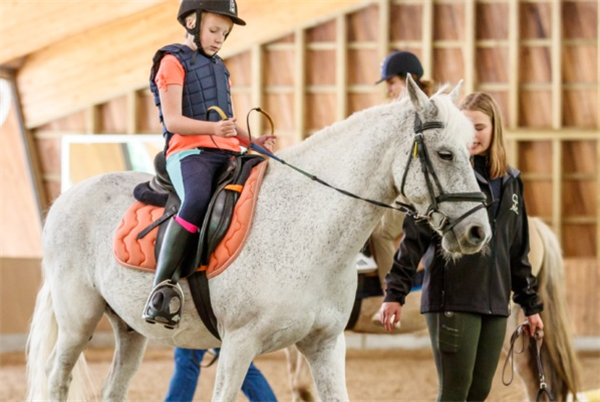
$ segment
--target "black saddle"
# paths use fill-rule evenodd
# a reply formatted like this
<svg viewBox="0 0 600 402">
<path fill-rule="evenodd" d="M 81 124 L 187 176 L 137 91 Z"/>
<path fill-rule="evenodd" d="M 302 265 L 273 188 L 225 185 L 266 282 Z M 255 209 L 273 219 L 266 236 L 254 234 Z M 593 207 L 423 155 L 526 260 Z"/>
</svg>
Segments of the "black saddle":
<svg viewBox="0 0 600 402">
<path fill-rule="evenodd" d="M 232 155 L 228 162 L 217 175 L 213 188 L 213 194 L 201 228 L 197 247 L 184 262 L 181 267 L 180 278 L 187 277 L 194 302 L 205 325 L 217 339 L 220 339 L 216 327 L 216 319 L 211 307 L 206 271 L 195 272 L 197 267 L 207 265 L 211 254 L 218 245 L 225 235 L 230 225 L 235 205 L 240 195 L 240 191 L 233 188 L 229 185 L 243 185 L 250 175 L 252 168 L 265 160 L 261 155 Z M 166 170 L 166 162 L 164 154 L 160 152 L 155 156 L 154 163 L 156 174 L 150 181 L 141 183 L 134 188 L 134 199 L 144 203 L 165 208 L 164 214 L 149 226 L 139 233 L 137 237 L 141 238 L 158 226 L 158 231 L 155 247 L 155 255 L 157 260 L 167 226 L 164 223 L 173 218 L 179 210 L 181 202 L 176 193 Z M 202 152 L 225 152 L 220 150 L 211 150 L 207 149 Z"/>
</svg>

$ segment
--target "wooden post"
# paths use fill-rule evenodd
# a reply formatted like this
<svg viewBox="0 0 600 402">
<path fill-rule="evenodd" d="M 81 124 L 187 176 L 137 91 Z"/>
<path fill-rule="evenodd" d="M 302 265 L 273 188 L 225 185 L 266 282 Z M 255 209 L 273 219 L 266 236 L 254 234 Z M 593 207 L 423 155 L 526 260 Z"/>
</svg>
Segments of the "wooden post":
<svg viewBox="0 0 600 402">
<path fill-rule="evenodd" d="M 379 6 L 378 40 L 378 56 L 381 63 L 390 52 L 390 19 L 391 9 L 390 0 L 382 0 L 378 2 Z M 383 100 L 387 97 L 387 85 L 380 84 L 380 91 Z"/>
<path fill-rule="evenodd" d="M 137 91 L 133 90 L 127 93 L 127 134 L 133 135 L 138 133 L 138 116 L 139 108 L 138 95 Z"/>
<path fill-rule="evenodd" d="M 262 46 L 259 44 L 253 44 L 251 51 L 251 103 L 252 107 L 260 107 L 263 103 L 263 61 Z M 262 126 L 263 118 L 254 118 L 250 123 L 251 134 L 255 138 L 263 134 L 262 131 L 263 124 Z"/>
<path fill-rule="evenodd" d="M 509 115 L 508 128 L 514 130 L 518 127 L 519 121 L 519 68 L 520 50 L 519 39 L 520 35 L 519 22 L 519 14 L 520 6 L 519 1 L 512 1 L 508 3 L 509 11 L 508 27 L 509 43 L 509 68 L 508 72 L 509 76 Z"/>
<path fill-rule="evenodd" d="M 552 141 L 552 221 L 552 227 L 560 243 L 562 244 L 562 178 L 563 167 L 562 164 L 562 140 L 558 138 Z"/>
<path fill-rule="evenodd" d="M 433 79 L 433 21 L 434 11 L 433 0 L 424 0 L 422 4 L 422 63 L 424 70 L 424 74 L 423 78 L 429 80 Z"/>
<path fill-rule="evenodd" d="M 19 92 L 15 77 L 14 72 L 1 67 L 0 72 L 0 76 L 6 79 L 11 88 L 13 106 L 15 110 L 19 126 L 28 165 L 30 178 L 36 200 L 40 221 L 43 222 L 46 212 L 50 205 L 49 196 L 43 181 L 43 173 L 37 147 L 31 131 L 25 125 L 20 99 Z"/>
<path fill-rule="evenodd" d="M 295 33 L 295 62 L 294 67 L 295 71 L 294 78 L 294 117 L 296 128 L 294 136 L 294 143 L 298 143 L 305 139 L 306 125 L 305 117 L 306 111 L 306 38 L 306 34 L 304 29 L 297 29 Z"/>
<path fill-rule="evenodd" d="M 88 107 L 86 113 L 86 134 L 98 134 L 100 130 L 100 111 L 98 105 L 93 105 Z"/>
<path fill-rule="evenodd" d="M 562 104 L 562 30 L 561 16 L 562 6 L 561 0 L 553 0 L 551 13 L 552 17 L 552 37 L 551 60 L 552 88 L 552 127 L 557 130 L 562 127 L 562 119 L 563 115 Z"/>
<path fill-rule="evenodd" d="M 561 3 L 561 0 L 553 0 L 551 7 L 552 29 L 551 66 L 552 88 L 552 128 L 559 131 L 562 126 L 562 69 L 561 65 L 562 59 L 561 55 L 562 45 Z M 562 174 L 563 170 L 562 161 L 562 142 L 559 140 L 554 140 L 552 144 L 553 154 L 552 166 L 553 174 L 552 190 L 553 195 L 552 200 L 552 206 L 553 228 L 559 241 L 562 243 Z"/>
<path fill-rule="evenodd" d="M 348 107 L 348 102 L 347 98 L 348 88 L 347 82 L 348 78 L 347 59 L 347 24 L 345 15 L 339 15 L 336 20 L 336 87 L 337 109 L 337 120 L 342 120 L 346 118 Z"/>
<path fill-rule="evenodd" d="M 463 52 L 464 56 L 465 76 L 464 80 L 465 86 L 465 92 L 468 94 L 474 92 L 475 88 L 475 71 L 476 31 L 476 19 L 475 17 L 476 9 L 474 0 L 465 0 L 465 35 Z"/>
<path fill-rule="evenodd" d="M 598 120 L 598 126 L 597 128 L 600 132 L 600 29 L 598 29 L 597 46 L 597 66 L 599 66 L 597 69 L 598 74 L 597 79 L 597 83 L 596 87 L 598 98 L 598 109 L 596 112 Z M 600 261 L 600 200 L 597 201 L 596 222 L 596 258 Z M 596 139 L 597 152 L 596 161 L 598 162 L 596 167 L 597 187 L 597 193 L 600 198 L 600 139 Z M 597 21 L 600 21 L 600 5 L 597 5 Z"/>
</svg>

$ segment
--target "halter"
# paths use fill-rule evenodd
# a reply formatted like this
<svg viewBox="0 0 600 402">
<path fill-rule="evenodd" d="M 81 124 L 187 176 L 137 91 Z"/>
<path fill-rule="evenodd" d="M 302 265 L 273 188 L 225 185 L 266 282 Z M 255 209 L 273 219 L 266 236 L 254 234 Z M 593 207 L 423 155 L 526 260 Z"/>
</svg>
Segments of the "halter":
<svg viewBox="0 0 600 402">
<path fill-rule="evenodd" d="M 415 112 L 414 128 L 415 136 L 412 157 L 409 157 L 404 171 L 401 187 L 401 193 L 405 198 L 404 188 L 406 181 L 408 171 L 412 160 L 418 157 L 421 164 L 421 170 L 424 174 L 428 192 L 431 202 L 427 210 L 424 215 L 418 214 L 412 206 L 398 202 L 395 203 L 412 210 L 412 213 L 406 213 L 416 220 L 427 221 L 434 230 L 442 231 L 444 234 L 453 229 L 454 226 L 476 211 L 485 207 L 486 195 L 482 192 L 456 193 L 445 193 L 434 170 L 426 147 L 424 141 L 424 131 L 432 129 L 444 128 L 445 124 L 439 121 L 421 122 L 419 115 Z M 448 216 L 439 210 L 438 205 L 443 202 L 464 202 L 478 202 L 479 204 L 451 222 Z M 437 187 L 439 195 L 436 198 L 433 184 Z M 433 177 L 433 183 L 430 177 Z"/>
</svg>

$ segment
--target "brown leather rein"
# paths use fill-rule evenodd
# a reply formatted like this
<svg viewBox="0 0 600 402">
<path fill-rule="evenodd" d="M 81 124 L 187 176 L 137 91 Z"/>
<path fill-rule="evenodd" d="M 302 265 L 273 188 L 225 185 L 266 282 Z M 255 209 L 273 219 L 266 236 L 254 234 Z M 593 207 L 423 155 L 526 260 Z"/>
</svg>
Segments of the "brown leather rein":
<svg viewBox="0 0 600 402">
<path fill-rule="evenodd" d="M 502 371 L 502 383 L 507 386 L 511 384 L 514 378 L 514 353 L 520 354 L 524 352 L 525 348 L 525 341 L 521 338 L 521 348 L 517 352 L 515 349 L 515 345 L 518 339 L 527 335 L 523 328 L 529 325 L 527 321 L 526 321 L 518 326 L 511 336 L 510 342 L 510 346 Z M 548 401 L 552 402 L 556 401 L 546 382 L 545 376 L 542 363 L 541 350 L 544 335 L 543 330 L 537 329 L 534 335 L 534 338 L 536 342 L 536 359 L 538 371 L 539 385 L 539 389 L 536 398 L 536 402 L 541 401 L 542 396 L 546 395 Z M 507 382 L 505 378 L 506 371 L 509 361 L 510 363 L 510 377 Z"/>
</svg>

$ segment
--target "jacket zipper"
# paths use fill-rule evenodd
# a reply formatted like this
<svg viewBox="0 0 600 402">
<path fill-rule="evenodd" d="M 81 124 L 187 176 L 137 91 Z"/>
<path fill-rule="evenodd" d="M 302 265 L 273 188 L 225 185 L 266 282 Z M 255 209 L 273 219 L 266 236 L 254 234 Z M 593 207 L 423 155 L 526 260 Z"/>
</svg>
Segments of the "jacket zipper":
<svg viewBox="0 0 600 402">
<path fill-rule="evenodd" d="M 492 314 L 492 293 L 491 289 L 492 285 L 493 271 L 496 267 L 495 259 L 496 249 L 496 245 L 495 238 L 496 240 L 497 218 L 496 214 L 493 209 L 492 212 L 493 219 L 491 220 L 492 230 L 491 259 L 490 270 L 488 273 L 488 314 Z M 500 205 L 503 192 L 503 187 L 501 184 L 500 196 L 498 199 L 498 204 L 496 207 L 496 211 L 500 214 Z M 492 198 L 492 203 L 494 200 L 494 195 L 493 190 L 489 181 L 487 181 L 487 185 Z"/>
</svg>

